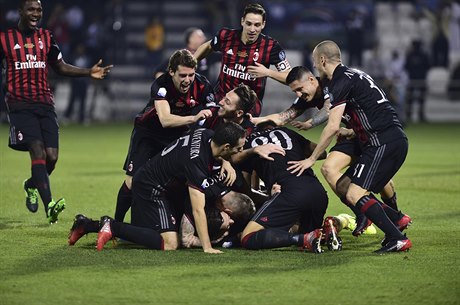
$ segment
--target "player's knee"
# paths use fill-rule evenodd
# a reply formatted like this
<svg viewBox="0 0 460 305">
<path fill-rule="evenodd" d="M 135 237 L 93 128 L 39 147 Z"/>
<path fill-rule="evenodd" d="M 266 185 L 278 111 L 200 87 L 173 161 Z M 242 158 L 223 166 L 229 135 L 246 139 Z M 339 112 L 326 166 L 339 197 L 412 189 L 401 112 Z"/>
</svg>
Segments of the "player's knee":
<svg viewBox="0 0 460 305">
<path fill-rule="evenodd" d="M 30 155 L 32 160 L 45 160 L 46 158 L 46 153 L 43 142 L 39 141 L 31 141 L 33 142 L 29 143 L 29 149 Z"/>
<path fill-rule="evenodd" d="M 163 250 L 167 251 L 172 250 L 177 250 L 179 246 L 179 240 L 178 235 L 176 232 L 175 234 L 172 232 L 164 232 L 166 233 L 162 233 L 161 235 L 163 239 Z"/>
<path fill-rule="evenodd" d="M 329 170 L 330 170 L 328 165 L 327 165 L 325 161 L 322 165 L 320 170 L 321 170 L 322 175 L 326 178 L 327 178 L 329 174 Z"/>
<path fill-rule="evenodd" d="M 330 185 L 333 181 L 333 177 L 335 176 L 335 174 L 337 171 L 334 166 L 330 163 L 328 162 L 324 162 L 321 167 L 321 172 L 323 176 L 327 181 Z"/>
</svg>

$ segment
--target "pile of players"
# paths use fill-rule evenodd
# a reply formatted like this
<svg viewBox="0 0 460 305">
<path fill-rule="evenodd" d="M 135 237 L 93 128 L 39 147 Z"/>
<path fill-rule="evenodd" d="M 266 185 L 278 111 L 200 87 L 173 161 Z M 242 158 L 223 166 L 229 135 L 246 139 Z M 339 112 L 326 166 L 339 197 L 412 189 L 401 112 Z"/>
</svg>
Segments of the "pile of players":
<svg viewBox="0 0 460 305">
<path fill-rule="evenodd" d="M 311 168 L 318 159 L 325 159 L 321 170 L 332 189 L 355 214 L 356 220 L 353 235 L 359 236 L 373 223 L 386 234 L 378 253 L 405 251 L 411 247 L 411 242 L 402 232 L 411 222 L 411 218 L 397 210 L 396 197 L 391 180 L 403 163 L 408 151 L 408 142 L 394 110 L 383 92 L 366 73 L 342 65 L 339 46 L 331 41 L 323 41 L 314 48 L 312 57 L 319 79 L 304 67 L 290 67 L 284 51 L 276 40 L 261 33 L 265 25 L 265 11 L 260 4 L 249 4 L 244 10 L 240 30 L 222 28 L 214 38 L 200 46 L 193 55 L 189 50 L 178 50 L 170 57 L 168 71 L 152 83 L 150 100 L 142 111 L 136 116 L 124 168 L 126 177 L 118 193 L 115 217 L 103 216 L 97 221 L 80 214 L 76 216 L 69 235 L 69 245 L 73 245 L 87 233 L 97 233 L 96 249 L 102 250 L 107 242 L 117 238 L 153 249 L 168 250 L 196 246 L 208 253 L 222 253 L 214 245 L 234 246 L 238 244 L 247 249 L 265 249 L 296 245 L 307 251 L 320 253 L 322 243 L 332 250 L 341 250 L 342 244 L 337 232 L 351 220 L 341 217 L 325 217 L 328 204 L 328 195 Z M 54 223 L 65 206 L 65 201 L 52 201 L 49 189 L 49 153 L 55 151 L 57 160 L 57 142 L 32 132 L 26 135 L 17 133 L 24 117 L 37 119 L 44 108 L 55 115 L 52 97 L 48 103 L 34 103 L 6 94 L 11 126 L 10 145 L 40 152 L 35 160 L 32 154 L 32 178 L 25 183 L 26 205 L 32 212 L 38 209 L 38 192 L 43 200 L 49 221 Z M 298 97 L 287 110 L 260 118 L 267 76 L 287 84 Z M 40 0 L 26 0 L 22 2 L 19 32 L 25 35 L 40 36 L 43 31 L 35 26 L 41 14 Z M 197 63 L 214 51 L 222 53 L 222 63 L 217 85 L 214 90 L 206 78 L 196 72 Z M 112 67 L 81 69 L 64 63 L 55 43 L 52 68 L 60 67 L 61 74 L 73 76 L 87 75 L 102 79 Z M 291 129 L 282 126 L 289 123 L 300 129 L 308 129 L 327 122 L 317 145 Z M 309 108 L 317 108 L 317 112 L 305 122 L 292 121 Z M 14 61 L 14 52 L 6 52 L 8 45 L 2 44 L 1 56 Z M 325 151 L 335 136 L 338 142 L 327 156 Z M 123 222 L 125 215 L 131 208 L 131 223 Z M 18 107 L 20 102 L 44 107 Z M 265 191 L 259 191 L 258 179 L 264 181 Z M 380 192 L 383 202 L 373 195 Z M 278 70 L 268 69 L 273 64 Z M 50 198 L 44 199 L 42 193 Z"/>
</svg>

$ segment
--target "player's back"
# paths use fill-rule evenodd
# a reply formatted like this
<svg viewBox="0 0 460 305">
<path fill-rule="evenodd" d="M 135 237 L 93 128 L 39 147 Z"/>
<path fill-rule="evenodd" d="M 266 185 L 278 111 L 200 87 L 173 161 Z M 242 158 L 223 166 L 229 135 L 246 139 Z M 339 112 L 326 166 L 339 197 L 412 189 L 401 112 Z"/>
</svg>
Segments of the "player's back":
<svg viewBox="0 0 460 305">
<path fill-rule="evenodd" d="M 286 177 L 294 176 L 287 170 L 289 161 L 297 161 L 305 159 L 306 148 L 310 146 L 310 141 L 294 131 L 284 127 L 276 127 L 253 133 L 248 138 L 245 148 L 254 147 L 265 144 L 270 143 L 278 145 L 284 149 L 286 154 L 284 156 L 274 153 L 269 155 L 275 159 L 272 161 L 261 158 L 251 158 L 249 161 L 260 177 L 266 184 L 270 185 L 274 182 L 279 182 Z M 307 175 L 313 175 L 313 171 L 310 168 L 303 173 Z"/>
<path fill-rule="evenodd" d="M 195 181 L 195 177 L 208 177 L 214 161 L 209 143 L 214 132 L 206 129 L 197 129 L 175 140 L 166 147 L 158 154 L 146 163 L 146 165 L 141 169 L 148 178 L 157 183 L 161 187 L 166 188 L 170 182 L 177 180 L 185 180 L 195 185 L 203 181 Z"/>
</svg>

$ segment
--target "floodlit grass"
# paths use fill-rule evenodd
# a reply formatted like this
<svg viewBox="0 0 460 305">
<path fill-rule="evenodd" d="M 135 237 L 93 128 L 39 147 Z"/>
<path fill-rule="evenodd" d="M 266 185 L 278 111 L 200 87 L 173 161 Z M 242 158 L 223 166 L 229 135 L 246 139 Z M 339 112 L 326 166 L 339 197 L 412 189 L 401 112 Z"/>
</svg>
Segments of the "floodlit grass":
<svg viewBox="0 0 460 305">
<path fill-rule="evenodd" d="M 400 207 L 413 218 L 414 224 L 406 231 L 413 242 L 412 251 L 381 256 L 371 253 L 379 247 L 383 233 L 355 238 L 347 231 L 342 232 L 344 248 L 341 252 L 327 252 L 321 255 L 300 252 L 293 248 L 259 251 L 227 250 L 221 255 L 204 254 L 200 249 L 171 252 L 152 251 L 123 245 L 113 248 L 108 244 L 102 253 L 95 250 L 95 233 L 83 238 L 73 247 L 67 246 L 67 234 L 75 214 L 82 213 L 95 218 L 114 212 L 116 196 L 124 176 L 121 169 L 127 150 L 132 126 L 128 124 L 94 125 L 89 127 L 69 126 L 61 128 L 60 160 L 51 178 L 54 199 L 64 196 L 68 205 L 58 224 L 47 226 L 42 205 L 35 215 L 25 209 L 22 181 L 30 174 L 29 154 L 16 152 L 7 147 L 8 126 L 0 126 L 0 304 L 236 304 L 460 304 L 459 266 L 460 188 L 460 124 L 412 125 L 407 129 L 410 145 L 408 158 L 395 179 Z M 349 212 L 329 190 L 330 203 L 327 215 Z M 311 140 L 318 141 L 320 129 L 305 133 Z M 315 167 L 319 176 L 320 161 Z"/>
</svg>

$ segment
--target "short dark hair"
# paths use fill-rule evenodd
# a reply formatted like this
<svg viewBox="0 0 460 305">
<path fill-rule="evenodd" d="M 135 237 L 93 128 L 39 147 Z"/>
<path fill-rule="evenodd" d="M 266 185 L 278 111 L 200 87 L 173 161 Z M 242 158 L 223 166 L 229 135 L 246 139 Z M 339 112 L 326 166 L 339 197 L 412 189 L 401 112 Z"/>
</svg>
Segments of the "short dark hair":
<svg viewBox="0 0 460 305">
<path fill-rule="evenodd" d="M 207 207 L 206 209 L 205 207 L 205 212 L 207 220 L 208 230 L 208 234 L 211 241 L 216 239 L 220 237 L 221 233 L 221 227 L 224 221 L 220 210 L 215 207 Z"/>
<path fill-rule="evenodd" d="M 277 125 L 273 120 L 267 120 L 262 122 L 258 124 L 257 125 L 257 131 L 261 131 L 266 129 L 270 129 L 278 126 Z"/>
<path fill-rule="evenodd" d="M 23 9 L 26 2 L 33 1 L 37 2 L 40 0 L 20 0 L 19 3 L 18 9 L 19 7 L 19 9 Z"/>
<path fill-rule="evenodd" d="M 245 132 L 244 128 L 237 124 L 233 122 L 226 122 L 219 125 L 215 130 L 215 132 L 211 140 L 218 145 L 223 145 L 227 143 L 232 147 L 235 147 L 240 139 L 245 137 L 246 132 Z"/>
<path fill-rule="evenodd" d="M 303 66 L 297 66 L 293 68 L 292 68 L 290 72 L 288 74 L 286 78 L 286 84 L 288 85 L 295 81 L 302 79 L 305 75 L 312 74 L 312 72 L 307 68 Z"/>
<path fill-rule="evenodd" d="M 245 8 L 243 14 L 243 19 L 249 13 L 258 14 L 256 15 L 261 15 L 263 19 L 264 22 L 266 18 L 266 12 L 262 5 L 257 3 L 249 3 Z"/>
<path fill-rule="evenodd" d="M 242 83 L 240 83 L 234 90 L 235 94 L 239 97 L 238 108 L 244 111 L 244 113 L 248 113 L 255 105 L 258 98 L 255 92 L 248 86 Z"/>
<path fill-rule="evenodd" d="M 200 28 L 194 27 L 190 27 L 185 30 L 184 35 L 185 44 L 188 45 L 189 43 L 190 38 L 192 34 L 196 31 L 201 30 Z"/>
<path fill-rule="evenodd" d="M 185 49 L 181 49 L 174 52 L 171 56 L 169 60 L 168 67 L 168 71 L 176 72 L 178 68 L 179 65 L 195 69 L 197 68 L 197 61 L 196 59 L 189 50 Z"/>
</svg>

